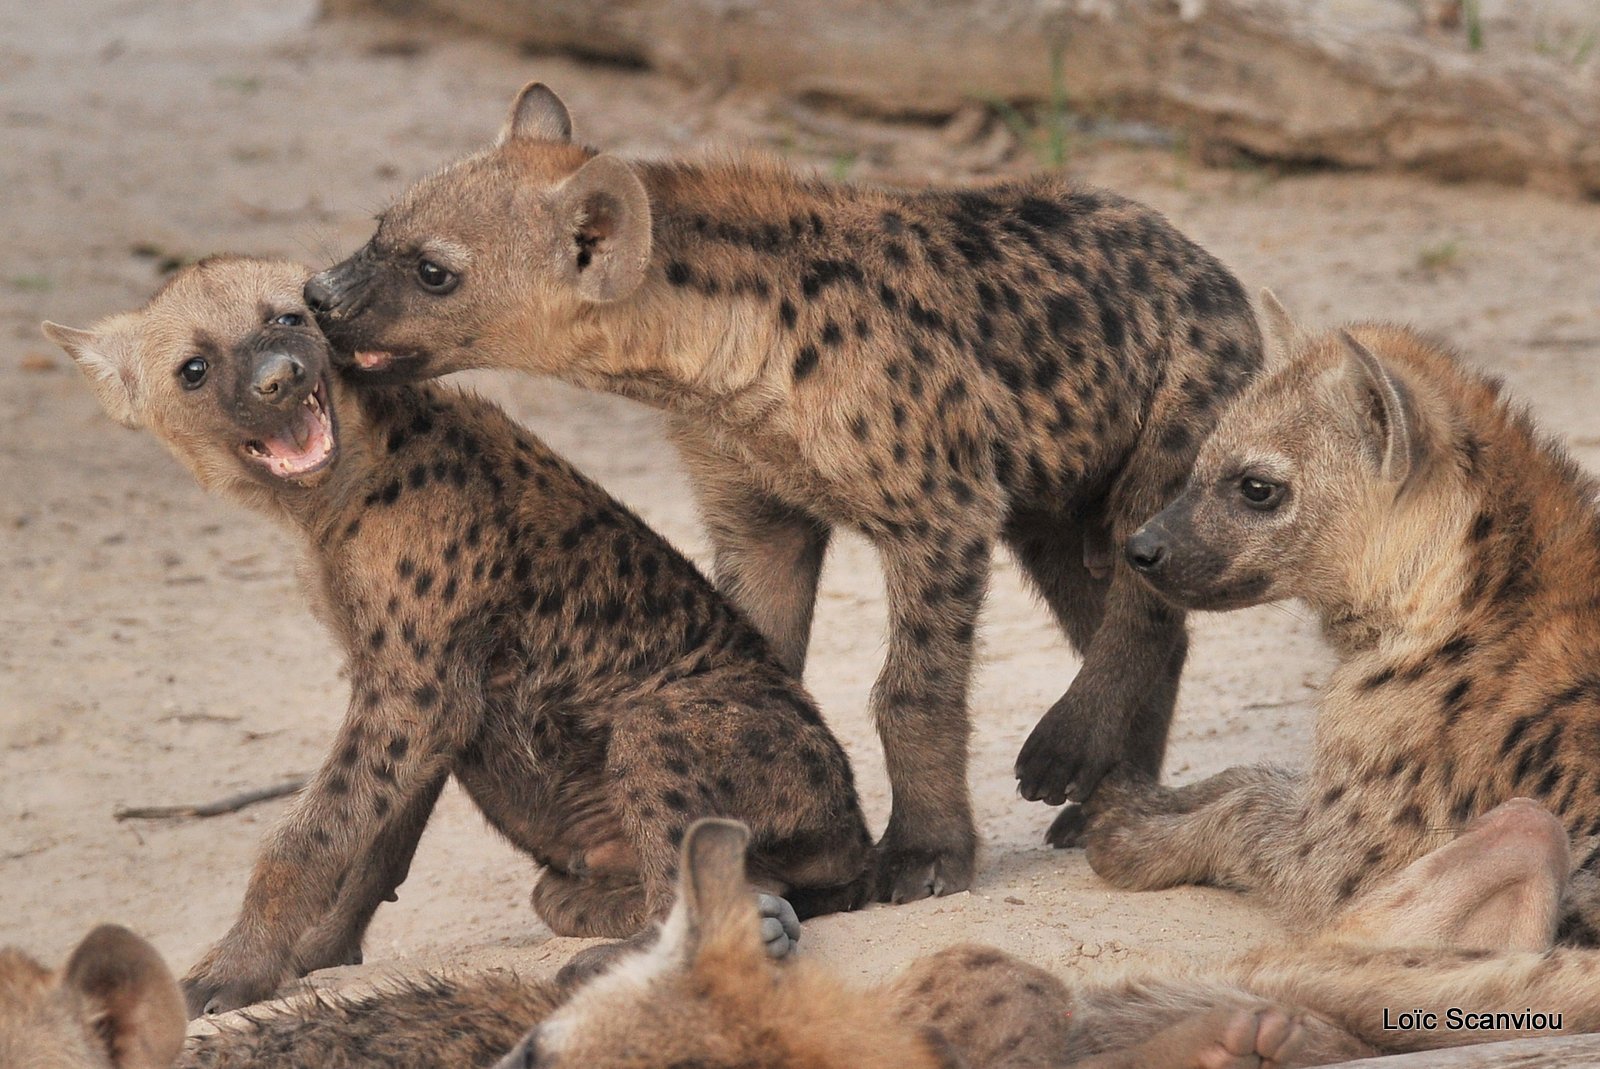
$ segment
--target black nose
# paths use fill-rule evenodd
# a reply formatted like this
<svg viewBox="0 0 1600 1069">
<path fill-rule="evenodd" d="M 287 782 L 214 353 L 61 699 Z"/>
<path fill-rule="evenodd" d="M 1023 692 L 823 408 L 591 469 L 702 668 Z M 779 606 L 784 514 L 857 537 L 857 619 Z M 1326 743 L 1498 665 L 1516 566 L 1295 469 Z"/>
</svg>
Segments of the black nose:
<svg viewBox="0 0 1600 1069">
<path fill-rule="evenodd" d="M 1125 546 L 1125 557 L 1137 571 L 1148 574 L 1157 571 L 1169 556 L 1169 548 L 1165 531 L 1147 525 L 1130 537 Z"/>
<path fill-rule="evenodd" d="M 303 297 L 309 308 L 315 313 L 325 312 L 332 308 L 334 301 L 334 295 L 331 286 L 325 281 L 323 276 L 319 274 L 314 276 L 307 281 L 303 288 Z"/>
<path fill-rule="evenodd" d="M 279 404 L 294 396 L 296 387 L 303 383 L 306 377 L 306 368 L 299 359 L 286 353 L 274 352 L 263 355 L 257 364 L 252 382 L 253 388 L 258 396 L 269 403 Z"/>
</svg>

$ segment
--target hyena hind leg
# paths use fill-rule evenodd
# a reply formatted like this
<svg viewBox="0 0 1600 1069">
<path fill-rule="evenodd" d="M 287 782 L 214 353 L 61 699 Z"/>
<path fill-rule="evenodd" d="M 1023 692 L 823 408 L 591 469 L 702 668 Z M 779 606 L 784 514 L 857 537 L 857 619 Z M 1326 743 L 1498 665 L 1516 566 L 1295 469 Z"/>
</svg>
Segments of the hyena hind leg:
<svg viewBox="0 0 1600 1069">
<path fill-rule="evenodd" d="M 554 933 L 561 936 L 621 938 L 635 934 L 653 919 L 643 883 L 636 874 L 578 876 L 547 868 L 539 878 L 532 892 L 531 901 L 535 912 Z"/>
<path fill-rule="evenodd" d="M 1456 839 L 1428 853 L 1368 892 L 1335 920 L 1333 938 L 1364 939 L 1387 945 L 1430 945 L 1494 951 L 1542 951 L 1551 947 L 1561 915 L 1570 861 L 1566 831 L 1554 816 L 1531 799 L 1513 799 L 1476 818 Z"/>
</svg>

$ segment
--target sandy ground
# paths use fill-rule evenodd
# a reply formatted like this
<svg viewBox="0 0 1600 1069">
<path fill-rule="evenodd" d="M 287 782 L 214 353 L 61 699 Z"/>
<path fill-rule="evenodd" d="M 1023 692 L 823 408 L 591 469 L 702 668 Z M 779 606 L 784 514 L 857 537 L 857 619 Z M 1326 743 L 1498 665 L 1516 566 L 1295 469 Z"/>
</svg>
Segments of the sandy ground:
<svg viewBox="0 0 1600 1069">
<path fill-rule="evenodd" d="M 639 154 L 756 141 L 810 166 L 863 178 L 949 179 L 992 162 L 993 137 L 858 125 L 680 87 L 644 72 L 590 66 L 390 24 L 317 23 L 312 0 L 0 0 L 0 224 L 9 248 L 0 278 L 0 939 L 58 960 L 94 920 L 117 919 L 149 935 L 181 970 L 227 927 L 239 902 L 254 846 L 283 803 L 209 820 L 115 823 L 114 806 L 204 801 L 313 769 L 345 704 L 339 656 L 305 609 L 293 576 L 294 543 L 263 520 L 203 496 L 150 438 L 118 429 L 100 414 L 74 368 L 37 333 L 42 317 L 78 324 L 140 302 L 157 283 L 159 258 L 235 249 L 329 261 L 365 239 L 371 213 L 408 180 L 491 136 L 514 89 L 533 76 L 558 87 L 590 141 Z M 1270 284 L 1306 319 L 1405 318 L 1452 338 L 1473 360 L 1501 370 L 1589 465 L 1600 459 L 1596 356 L 1600 356 L 1600 208 L 1505 189 L 1432 186 L 1398 178 L 1202 170 L 1172 149 L 1076 143 L 1069 168 L 1159 206 L 1255 286 Z M 1008 560 L 1001 560 L 985 619 L 972 776 L 985 852 L 978 884 L 971 894 L 814 922 L 804 945 L 853 976 L 880 978 L 914 955 L 963 939 L 987 940 L 1069 973 L 1233 950 L 1275 930 L 1272 919 L 1230 894 L 1203 890 L 1127 895 L 1098 882 L 1078 854 L 1040 845 L 1050 812 L 1016 798 L 1010 765 L 1032 722 L 1067 685 L 1076 664 Z M 398 903 L 379 912 L 360 974 L 483 963 L 546 971 L 575 949 L 539 925 L 525 902 L 534 867 L 493 836 L 461 795 L 447 794 Z M 1200 619 L 1168 763 L 1170 777 L 1186 781 L 1243 761 L 1300 761 L 1308 741 L 1314 688 L 1329 662 L 1303 612 L 1274 608 Z M 540 381 L 483 378 L 483 387 L 700 561 L 707 553 L 681 473 L 652 411 Z M 865 543 L 843 537 L 826 569 L 808 682 L 857 763 L 870 818 L 884 820 L 888 795 L 865 701 L 883 652 L 882 577 Z"/>
</svg>

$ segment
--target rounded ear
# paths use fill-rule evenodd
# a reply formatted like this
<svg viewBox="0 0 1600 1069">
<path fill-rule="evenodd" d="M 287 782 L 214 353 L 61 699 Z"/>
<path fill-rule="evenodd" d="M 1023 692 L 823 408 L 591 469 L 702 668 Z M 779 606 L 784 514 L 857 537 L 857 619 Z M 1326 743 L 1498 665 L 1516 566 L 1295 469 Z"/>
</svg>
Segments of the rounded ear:
<svg viewBox="0 0 1600 1069">
<path fill-rule="evenodd" d="M 1269 367 L 1283 363 L 1306 338 L 1306 334 L 1270 289 L 1264 288 L 1258 292 L 1258 302 L 1261 312 L 1259 319 L 1262 329 L 1266 362 Z"/>
<path fill-rule="evenodd" d="M 1378 359 L 1346 330 L 1339 330 L 1338 337 L 1348 355 L 1347 376 L 1363 415 L 1373 423 L 1379 439 L 1381 477 L 1390 482 L 1403 485 L 1424 457 L 1424 435 L 1408 390 Z"/>
<path fill-rule="evenodd" d="M 63 986 L 78 992 L 89 1012 L 91 1031 L 104 1040 L 111 1063 L 119 1069 L 169 1069 L 179 1054 L 186 1030 L 186 1015 L 183 1001 L 174 978 L 153 946 L 127 929 L 116 925 L 101 925 L 88 934 L 73 953 L 63 971 Z"/>
<path fill-rule="evenodd" d="M 687 921 L 687 936 L 692 953 L 712 944 L 724 945 L 748 943 L 751 954 L 762 955 L 756 902 L 746 879 L 746 854 L 750 834 L 743 824 L 730 820 L 710 818 L 695 822 L 685 835 L 680 862 L 679 899 Z"/>
<path fill-rule="evenodd" d="M 629 165 L 612 155 L 594 156 L 559 187 L 556 218 L 563 222 L 569 242 L 568 253 L 581 297 L 592 302 L 611 302 L 630 296 L 644 281 L 652 250 L 652 221 L 648 192 Z"/>
<path fill-rule="evenodd" d="M 497 146 L 516 139 L 524 139 L 564 143 L 571 142 L 572 126 L 569 112 L 557 94 L 540 82 L 531 82 L 523 88 L 515 99 L 497 140 Z"/>
<path fill-rule="evenodd" d="M 86 375 L 97 398 L 108 415 L 126 427 L 137 428 L 143 425 L 138 413 L 134 385 L 137 380 L 135 370 L 129 358 L 127 340 L 116 335 L 67 327 L 46 320 L 41 328 L 46 337 L 62 347 Z"/>
</svg>

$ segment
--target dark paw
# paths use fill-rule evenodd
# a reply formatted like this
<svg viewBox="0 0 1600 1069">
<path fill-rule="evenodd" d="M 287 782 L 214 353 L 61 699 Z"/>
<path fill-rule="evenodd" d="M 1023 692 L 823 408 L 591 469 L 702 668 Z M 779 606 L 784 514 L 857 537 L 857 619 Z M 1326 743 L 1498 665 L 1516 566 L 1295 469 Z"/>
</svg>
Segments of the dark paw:
<svg viewBox="0 0 1600 1069">
<path fill-rule="evenodd" d="M 279 986 L 278 979 L 254 978 L 238 978 L 230 979 L 191 977 L 183 980 L 182 987 L 189 1018 L 223 1013 L 249 1006 L 272 997 Z"/>
<path fill-rule="evenodd" d="M 1096 722 L 1099 713 L 1086 714 L 1070 692 L 1039 721 L 1020 751 L 1015 767 L 1021 796 L 1028 801 L 1040 801 L 1052 806 L 1087 800 L 1101 780 L 1122 758 L 1120 738 L 1114 738 L 1103 717 Z"/>
<path fill-rule="evenodd" d="M 1045 836 L 1046 843 L 1055 849 L 1068 849 L 1082 846 L 1082 838 L 1087 826 L 1088 821 L 1083 807 L 1075 804 L 1062 809 L 1053 821 Z"/>
<path fill-rule="evenodd" d="M 875 895 L 877 901 L 898 904 L 965 891 L 971 886 L 975 865 L 975 849 L 970 848 L 939 851 L 896 846 L 886 837 L 880 848 Z"/>
</svg>

